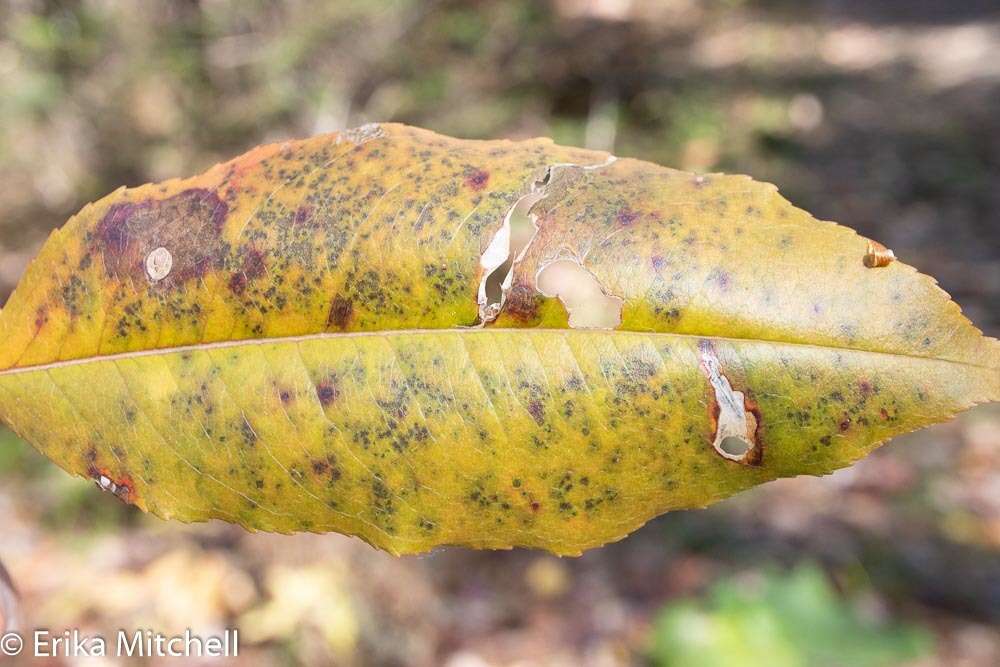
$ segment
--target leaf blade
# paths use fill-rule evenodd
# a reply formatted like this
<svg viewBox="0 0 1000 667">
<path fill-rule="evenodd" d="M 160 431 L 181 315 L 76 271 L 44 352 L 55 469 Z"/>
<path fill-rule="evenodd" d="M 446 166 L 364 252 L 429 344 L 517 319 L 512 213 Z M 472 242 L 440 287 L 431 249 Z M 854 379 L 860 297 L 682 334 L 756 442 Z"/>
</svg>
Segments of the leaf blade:
<svg viewBox="0 0 1000 667">
<path fill-rule="evenodd" d="M 571 554 L 621 537 L 664 510 L 701 506 L 777 476 L 824 474 L 858 459 L 885 438 L 947 417 L 969 405 L 968 396 L 997 390 L 990 371 L 952 362 L 797 345 L 717 339 L 711 341 L 735 386 L 751 389 L 763 419 L 764 466 L 737 466 L 711 449 L 710 391 L 698 363 L 699 336 L 581 331 L 475 330 L 330 335 L 126 355 L 0 375 L 2 418 L 13 426 L 34 425 L 23 434 L 72 473 L 130 484 L 130 500 L 158 514 L 188 521 L 222 518 L 259 530 L 347 532 L 398 554 L 426 550 L 445 543 L 492 548 L 531 546 Z M 57 413 L 51 384 L 75 407 L 78 420 Z M 88 448 L 78 448 L 81 419 L 91 436 Z M 336 381 L 334 394 L 321 393 L 321 385 Z"/>
<path fill-rule="evenodd" d="M 819 222 L 781 198 L 774 187 L 737 176 L 695 175 L 546 142 L 469 142 L 392 124 L 259 148 L 194 178 L 119 190 L 80 212 L 46 243 L 0 316 L 0 417 L 64 468 L 159 516 L 197 522 L 215 517 L 265 531 L 332 530 L 355 535 L 397 554 L 453 543 L 482 548 L 533 546 L 568 555 L 621 537 L 664 510 L 704 505 L 778 476 L 827 473 L 859 458 L 889 437 L 948 417 L 978 402 L 1000 399 L 1000 342 L 982 336 L 933 280 L 900 262 L 872 269 L 863 262 L 868 242 L 843 226 Z M 540 293 L 536 277 L 553 261 L 575 261 L 621 309 L 621 324 L 613 331 L 573 330 L 561 299 Z M 537 233 L 515 258 L 498 318 L 467 329 L 484 313 L 477 299 L 489 268 L 482 258 L 526 196 Z M 751 445 L 743 456 L 723 452 L 724 434 Z"/>
</svg>

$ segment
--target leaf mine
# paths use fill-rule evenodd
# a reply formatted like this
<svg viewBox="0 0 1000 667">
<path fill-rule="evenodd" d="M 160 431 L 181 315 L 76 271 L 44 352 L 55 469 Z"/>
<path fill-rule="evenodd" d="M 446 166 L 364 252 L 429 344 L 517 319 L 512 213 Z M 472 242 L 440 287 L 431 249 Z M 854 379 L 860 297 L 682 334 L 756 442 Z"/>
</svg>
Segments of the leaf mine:
<svg viewBox="0 0 1000 667">
<path fill-rule="evenodd" d="M 81 210 L 47 240 L 0 313 L 0 419 L 63 468 L 147 512 L 182 521 L 226 520 L 252 530 L 342 532 L 396 554 L 423 552 L 446 544 L 495 549 L 524 546 L 570 555 L 623 537 L 663 511 L 704 506 L 778 477 L 827 474 L 864 456 L 886 440 L 1000 396 L 1000 342 L 983 336 L 933 280 L 845 227 L 815 219 L 780 196 L 773 186 L 730 174 L 699 175 L 541 140 L 468 142 L 397 124 L 370 124 L 354 130 L 263 146 L 193 177 L 116 191 Z"/>
<path fill-rule="evenodd" d="M 722 373 L 719 360 L 710 341 L 700 341 L 699 346 L 701 368 L 708 380 L 714 393 L 713 414 L 716 426 L 712 446 L 723 458 L 750 465 L 760 465 L 763 458 L 763 448 L 757 437 L 759 425 L 758 420 L 749 407 L 744 393 L 733 389 L 728 378 Z"/>
</svg>

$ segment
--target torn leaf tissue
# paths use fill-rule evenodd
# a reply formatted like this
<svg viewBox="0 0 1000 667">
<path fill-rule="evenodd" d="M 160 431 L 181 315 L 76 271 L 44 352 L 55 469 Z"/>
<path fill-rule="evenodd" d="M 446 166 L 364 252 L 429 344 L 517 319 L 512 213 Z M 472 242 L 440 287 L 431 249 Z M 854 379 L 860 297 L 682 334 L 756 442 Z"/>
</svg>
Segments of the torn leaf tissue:
<svg viewBox="0 0 1000 667">
<path fill-rule="evenodd" d="M 415 553 L 450 544 L 481 548 L 535 547 L 569 555 L 618 539 L 665 510 L 700 507 L 780 476 L 826 474 L 855 461 L 895 435 L 948 419 L 975 404 L 1000 399 L 1000 343 L 982 335 L 938 286 L 878 243 L 792 206 L 771 186 L 743 176 L 693 174 L 547 141 L 464 141 L 396 124 L 373 124 L 341 133 L 263 146 L 191 178 L 119 190 L 84 208 L 48 239 L 0 314 L 0 419 L 60 466 L 144 511 L 185 522 L 223 519 L 257 531 L 341 531 L 394 553 Z"/>
</svg>

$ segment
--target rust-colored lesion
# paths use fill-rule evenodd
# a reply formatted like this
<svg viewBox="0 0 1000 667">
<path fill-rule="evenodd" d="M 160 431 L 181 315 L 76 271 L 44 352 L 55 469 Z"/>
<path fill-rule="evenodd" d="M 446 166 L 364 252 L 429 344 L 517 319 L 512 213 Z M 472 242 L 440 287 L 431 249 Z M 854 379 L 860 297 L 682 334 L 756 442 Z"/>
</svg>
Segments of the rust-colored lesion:
<svg viewBox="0 0 1000 667">
<path fill-rule="evenodd" d="M 747 465 L 758 466 L 763 463 L 763 453 L 764 447 L 762 436 L 763 419 L 759 405 L 749 397 L 749 391 L 744 391 L 744 407 L 747 415 L 748 425 L 748 431 L 752 436 L 752 445 L 744 459 L 743 463 Z"/>
<path fill-rule="evenodd" d="M 349 327 L 354 315 L 353 301 L 338 295 L 332 299 L 328 313 L 327 322 L 327 328 L 333 328 L 341 330 L 345 330 Z"/>
<path fill-rule="evenodd" d="M 34 324 L 36 334 L 41 331 L 49 321 L 49 317 L 48 304 L 42 304 L 36 308 Z"/>
<path fill-rule="evenodd" d="M 335 377 L 331 377 L 317 383 L 316 388 L 317 397 L 323 407 L 326 408 L 337 400 L 340 396 L 340 389 Z"/>
<path fill-rule="evenodd" d="M 489 182 L 490 176 L 488 171 L 481 169 L 473 169 L 466 174 L 464 180 L 466 185 L 476 191 L 483 190 Z"/>
<path fill-rule="evenodd" d="M 719 437 L 719 421 L 720 409 L 718 401 L 712 393 L 709 400 L 709 416 L 714 450 L 723 458 L 727 460 L 750 466 L 757 466 L 762 465 L 764 448 L 761 435 L 763 421 L 758 404 L 748 398 L 744 397 L 744 407 L 746 419 L 746 441 L 748 445 L 746 452 L 739 456 L 735 457 L 725 454 L 720 448 L 722 438 Z"/>
<path fill-rule="evenodd" d="M 237 295 L 242 295 L 253 281 L 265 275 L 267 271 L 267 265 L 264 253 L 252 247 L 244 250 L 240 268 L 231 275 L 228 284 L 230 291 Z"/>
<path fill-rule="evenodd" d="M 126 475 L 115 476 L 107 469 L 91 464 L 88 468 L 87 473 L 90 478 L 96 483 L 99 488 L 110 493 L 127 504 L 133 505 L 137 504 L 137 499 L 134 482 L 130 476 Z"/>
<path fill-rule="evenodd" d="M 527 326 L 536 325 L 539 320 L 539 309 L 543 299 L 540 293 L 530 286 L 520 282 L 513 285 L 507 295 L 505 313 L 518 323 Z"/>
</svg>

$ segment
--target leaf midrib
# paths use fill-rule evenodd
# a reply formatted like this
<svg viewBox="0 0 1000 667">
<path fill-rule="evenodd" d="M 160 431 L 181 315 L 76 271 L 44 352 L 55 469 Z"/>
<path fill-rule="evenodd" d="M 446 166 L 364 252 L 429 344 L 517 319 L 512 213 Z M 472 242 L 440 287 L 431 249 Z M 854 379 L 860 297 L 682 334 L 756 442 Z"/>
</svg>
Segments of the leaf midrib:
<svg viewBox="0 0 1000 667">
<path fill-rule="evenodd" d="M 833 350 L 853 353 L 949 364 L 990 371 L 998 371 L 997 367 L 964 361 L 897 352 L 879 351 L 833 345 L 821 345 L 779 340 L 675 333 L 592 329 L 536 328 L 441 328 L 437 329 L 409 329 L 331 333 L 325 332 L 292 336 L 243 339 L 158 348 L 92 356 L 0 370 L 0 377 L 50 370 L 93 363 L 192 352 L 284 343 L 296 343 L 320 340 L 335 340 L 350 338 L 453 334 L 469 335 L 507 333 L 518 334 L 546 332 L 567 335 L 606 335 L 621 334 L 679 339 L 724 341 L 742 343 L 768 344 L 829 351 Z"/>
</svg>

